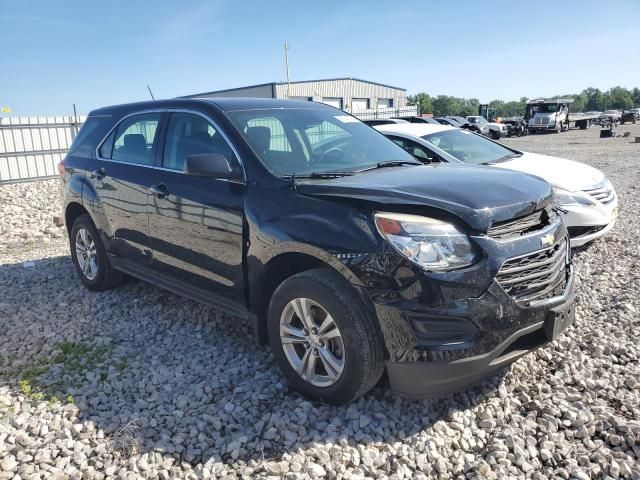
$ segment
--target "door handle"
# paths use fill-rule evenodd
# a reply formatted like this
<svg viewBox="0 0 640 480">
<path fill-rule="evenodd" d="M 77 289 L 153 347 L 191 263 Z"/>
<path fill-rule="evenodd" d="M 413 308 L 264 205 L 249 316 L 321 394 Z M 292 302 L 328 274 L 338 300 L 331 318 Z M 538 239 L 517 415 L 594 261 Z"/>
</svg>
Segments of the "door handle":
<svg viewBox="0 0 640 480">
<path fill-rule="evenodd" d="M 102 166 L 101 168 L 91 171 L 91 178 L 94 179 L 100 180 L 106 176 L 106 171 Z"/>
<path fill-rule="evenodd" d="M 153 194 L 158 198 L 162 199 L 163 198 L 169 194 L 169 190 L 165 184 L 160 184 L 158 185 L 154 185 L 149 188 L 149 191 Z"/>
</svg>

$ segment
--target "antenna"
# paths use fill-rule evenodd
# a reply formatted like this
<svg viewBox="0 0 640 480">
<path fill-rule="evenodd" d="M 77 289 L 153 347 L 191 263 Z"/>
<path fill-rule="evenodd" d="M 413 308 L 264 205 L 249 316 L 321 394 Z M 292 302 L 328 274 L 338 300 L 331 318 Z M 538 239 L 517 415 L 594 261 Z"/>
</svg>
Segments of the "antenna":
<svg viewBox="0 0 640 480">
<path fill-rule="evenodd" d="M 290 80 L 289 71 L 288 52 L 290 45 L 286 41 L 284 45 L 285 55 L 285 66 L 286 70 L 287 90 L 287 98 L 290 98 Z"/>
<path fill-rule="evenodd" d="M 153 100 L 155 100 L 155 98 L 153 94 L 149 85 L 148 83 L 147 86 L 149 92 L 152 99 Z"/>
</svg>

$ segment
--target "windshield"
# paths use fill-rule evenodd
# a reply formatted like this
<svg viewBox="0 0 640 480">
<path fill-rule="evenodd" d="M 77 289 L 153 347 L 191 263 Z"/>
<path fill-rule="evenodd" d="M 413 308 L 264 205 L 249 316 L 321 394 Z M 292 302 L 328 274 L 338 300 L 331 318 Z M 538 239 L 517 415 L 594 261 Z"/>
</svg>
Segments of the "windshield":
<svg viewBox="0 0 640 480">
<path fill-rule="evenodd" d="M 557 111 L 558 109 L 558 105 L 556 104 L 539 104 L 537 109 L 537 113 L 553 113 Z"/>
<path fill-rule="evenodd" d="M 510 150 L 481 136 L 480 136 L 466 130 L 448 130 L 423 136 L 422 138 L 436 147 L 451 155 L 455 158 L 465 163 L 475 165 L 502 161 L 520 155 Z"/>
<path fill-rule="evenodd" d="M 227 116 L 247 141 L 267 169 L 277 176 L 296 175 L 307 175 L 312 173 L 335 172 L 352 172 L 365 169 L 386 161 L 405 161 L 414 163 L 415 159 L 400 147 L 357 119 L 339 111 L 326 108 L 286 108 L 284 109 L 264 109 L 227 112 Z"/>
</svg>

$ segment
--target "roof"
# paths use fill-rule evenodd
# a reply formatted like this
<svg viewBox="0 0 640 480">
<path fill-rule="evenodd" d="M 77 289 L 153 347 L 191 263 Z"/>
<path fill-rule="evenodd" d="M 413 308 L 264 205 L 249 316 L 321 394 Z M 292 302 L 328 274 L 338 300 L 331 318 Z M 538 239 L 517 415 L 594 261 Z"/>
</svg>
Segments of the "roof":
<svg viewBox="0 0 640 480">
<path fill-rule="evenodd" d="M 245 89 L 269 86 L 306 83 L 319 82 L 327 82 L 347 80 L 352 80 L 399 90 L 406 91 L 406 89 L 381 83 L 350 77 L 339 77 L 335 78 L 321 79 L 286 82 L 271 82 L 237 87 L 200 93 L 187 95 L 179 97 L 177 98 L 191 98 L 195 97 L 234 91 Z"/>
<path fill-rule="evenodd" d="M 439 125 L 424 123 L 402 123 L 398 124 L 389 124 L 374 126 L 375 129 L 383 133 L 402 133 L 420 137 L 427 135 L 444 131 L 457 129 L 455 127 L 444 125 Z"/>
<path fill-rule="evenodd" d="M 279 99 L 248 97 L 219 97 L 215 98 L 184 98 L 147 101 L 116 105 L 103 107 L 89 112 L 90 116 L 117 114 L 123 112 L 149 110 L 167 108 L 185 108 L 196 107 L 203 104 L 216 106 L 223 111 L 228 111 L 258 109 L 291 108 L 303 108 L 308 109 L 313 108 L 338 110 L 331 106 L 320 103 L 298 100 Z"/>
</svg>

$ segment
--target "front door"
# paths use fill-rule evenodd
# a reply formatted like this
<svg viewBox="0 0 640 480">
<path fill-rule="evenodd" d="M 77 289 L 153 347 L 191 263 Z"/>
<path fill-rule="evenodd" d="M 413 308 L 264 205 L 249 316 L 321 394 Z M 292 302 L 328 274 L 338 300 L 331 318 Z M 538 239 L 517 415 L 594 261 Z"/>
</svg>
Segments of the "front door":
<svg viewBox="0 0 640 480">
<path fill-rule="evenodd" d="M 149 188 L 152 184 L 158 139 L 159 125 L 163 112 L 150 112 L 132 115 L 123 119 L 100 146 L 98 150 L 98 158 L 90 161 L 87 170 L 98 196 L 94 213 L 98 226 L 106 235 L 108 250 L 113 254 L 125 259 L 144 263 L 150 261 L 151 248 L 148 235 L 148 216 L 147 209 Z"/>
<path fill-rule="evenodd" d="M 238 164 L 239 160 L 216 124 L 202 114 L 179 111 L 169 113 L 166 135 L 162 157 L 162 170 L 157 170 L 152 193 L 149 198 L 149 223 L 153 254 L 152 268 L 182 288 L 198 288 L 200 292 L 242 303 L 244 290 L 243 273 L 243 217 L 244 183 L 183 174 L 184 161 L 188 156 L 209 153 L 219 153 L 225 155 L 230 162 Z"/>
</svg>

